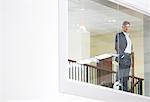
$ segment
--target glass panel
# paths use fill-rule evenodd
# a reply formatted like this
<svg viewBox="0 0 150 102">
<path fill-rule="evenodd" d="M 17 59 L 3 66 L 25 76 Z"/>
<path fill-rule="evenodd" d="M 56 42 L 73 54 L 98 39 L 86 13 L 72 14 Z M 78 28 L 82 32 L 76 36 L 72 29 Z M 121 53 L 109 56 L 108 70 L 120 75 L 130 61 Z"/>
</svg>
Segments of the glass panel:
<svg viewBox="0 0 150 102">
<path fill-rule="evenodd" d="M 144 93 L 143 91 L 144 95 L 149 96 L 150 96 L 150 46 L 149 48 L 150 40 L 150 17 L 149 16 L 145 16 L 144 14 L 143 21 L 144 25 L 143 23 L 144 27 Z"/>
<path fill-rule="evenodd" d="M 69 45 L 68 43 L 69 49 L 68 53 L 69 59 L 69 78 L 75 80 L 82 81 L 93 84 L 106 86 L 112 88 L 115 81 L 116 76 L 116 72 L 114 71 L 115 67 L 113 60 L 114 60 L 112 56 L 115 52 L 114 47 L 115 42 L 114 41 L 115 34 L 118 30 L 117 13 L 118 15 L 117 6 L 117 5 L 110 3 L 112 2 L 107 2 L 104 0 L 98 0 L 100 1 L 92 0 L 69 0 L 69 32 L 68 39 Z"/>
<path fill-rule="evenodd" d="M 117 36 L 118 40 L 117 41 L 119 42 L 117 47 L 119 48 L 116 48 L 120 50 L 118 52 L 119 56 L 119 64 L 118 75 L 118 79 L 122 87 L 122 90 L 125 91 L 134 93 L 144 95 L 144 56 L 144 40 L 143 21 L 143 15 L 130 9 L 120 6 L 119 7 L 119 13 L 118 11 L 119 18 L 121 22 L 119 23 L 122 23 L 120 27 L 120 31 Z"/>
<path fill-rule="evenodd" d="M 150 17 L 144 15 L 140 13 L 125 7 L 118 5 L 107 0 L 69 0 L 68 8 L 69 6 L 68 23 L 68 78 L 71 80 L 75 80 L 81 82 L 91 83 L 91 84 L 104 86 L 118 90 L 143 95 L 150 96 L 150 91 L 148 90 L 150 85 L 149 76 L 150 74 L 149 67 L 150 49 L 148 48 L 148 44 L 150 40 L 149 27 L 150 29 Z"/>
</svg>

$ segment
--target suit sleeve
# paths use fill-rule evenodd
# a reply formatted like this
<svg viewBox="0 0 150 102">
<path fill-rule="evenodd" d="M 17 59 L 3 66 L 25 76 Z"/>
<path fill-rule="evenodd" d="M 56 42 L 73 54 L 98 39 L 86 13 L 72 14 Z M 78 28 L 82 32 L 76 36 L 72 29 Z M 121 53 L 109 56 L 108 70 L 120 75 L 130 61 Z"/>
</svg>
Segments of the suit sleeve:
<svg viewBox="0 0 150 102">
<path fill-rule="evenodd" d="M 119 33 L 117 33 L 115 39 L 115 49 L 117 53 L 118 55 L 119 53 L 119 57 L 120 56 L 124 55 L 124 52 L 122 48 L 121 47 L 121 42 L 120 44 L 119 40 L 121 37 Z"/>
</svg>

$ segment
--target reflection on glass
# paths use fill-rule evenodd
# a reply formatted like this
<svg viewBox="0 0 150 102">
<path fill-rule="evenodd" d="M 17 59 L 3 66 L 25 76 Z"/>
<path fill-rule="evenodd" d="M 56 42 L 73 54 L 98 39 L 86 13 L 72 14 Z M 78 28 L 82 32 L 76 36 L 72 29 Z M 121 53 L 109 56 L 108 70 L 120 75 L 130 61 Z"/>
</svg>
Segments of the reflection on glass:
<svg viewBox="0 0 150 102">
<path fill-rule="evenodd" d="M 119 5 L 113 3 L 106 0 L 69 0 L 68 31 L 68 57 L 69 79 L 78 81 L 82 82 L 91 83 L 91 84 L 104 86 L 115 89 L 142 95 L 148 95 L 150 92 L 145 89 L 150 87 L 148 86 L 150 82 L 145 81 L 149 79 L 144 77 L 145 74 L 144 69 L 146 65 L 144 60 L 145 60 L 144 50 L 146 45 L 144 41 L 145 40 L 145 36 L 148 32 L 147 27 L 150 23 L 144 21 L 149 19 L 149 17 L 143 17 L 143 14 L 137 12 Z M 116 37 L 117 33 L 119 36 L 118 38 Z M 126 23 L 123 21 L 128 21 Z"/>
</svg>

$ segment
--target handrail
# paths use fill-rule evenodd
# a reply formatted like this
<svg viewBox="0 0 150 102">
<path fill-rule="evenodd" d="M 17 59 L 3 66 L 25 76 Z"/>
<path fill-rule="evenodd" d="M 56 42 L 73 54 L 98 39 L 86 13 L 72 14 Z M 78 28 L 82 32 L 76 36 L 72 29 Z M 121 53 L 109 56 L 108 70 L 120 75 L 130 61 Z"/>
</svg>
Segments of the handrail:
<svg viewBox="0 0 150 102">
<path fill-rule="evenodd" d="M 133 76 L 129 76 L 130 78 L 134 78 L 138 80 L 142 80 L 143 82 L 144 78 L 142 78 Z"/>
<path fill-rule="evenodd" d="M 95 69 L 99 69 L 103 71 L 109 71 L 107 72 L 118 73 L 115 71 L 113 71 L 102 68 L 95 66 L 87 64 L 83 64 L 83 65 L 94 68 Z M 142 78 L 134 76 L 130 76 L 128 77 L 133 78 L 139 80 L 144 80 L 144 78 Z M 68 61 L 76 63 L 77 61 L 69 59 L 68 60 Z"/>
<path fill-rule="evenodd" d="M 94 68 L 95 69 L 99 69 L 103 71 L 106 71 L 112 73 L 117 73 L 115 71 L 109 70 L 95 66 L 87 64 L 83 64 L 83 65 Z M 69 59 L 68 60 L 68 61 L 76 63 L 76 61 Z"/>
</svg>

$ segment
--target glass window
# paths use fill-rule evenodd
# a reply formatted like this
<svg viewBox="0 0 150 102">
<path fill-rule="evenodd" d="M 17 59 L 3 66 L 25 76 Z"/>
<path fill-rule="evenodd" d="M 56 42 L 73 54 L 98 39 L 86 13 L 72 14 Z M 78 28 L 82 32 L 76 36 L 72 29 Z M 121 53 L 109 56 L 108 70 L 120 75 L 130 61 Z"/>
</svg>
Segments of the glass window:
<svg viewBox="0 0 150 102">
<path fill-rule="evenodd" d="M 150 81 L 149 61 L 150 57 L 148 45 L 150 40 L 149 27 L 150 29 L 150 17 L 138 12 L 106 0 L 68 0 L 69 4 L 68 5 L 69 9 L 68 10 L 69 14 L 68 15 L 68 71 L 68 79 L 92 84 L 97 85 L 108 87 L 117 90 L 143 95 L 150 96 L 150 91 L 148 90 L 150 86 Z"/>
</svg>

